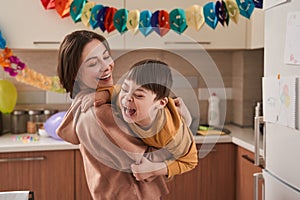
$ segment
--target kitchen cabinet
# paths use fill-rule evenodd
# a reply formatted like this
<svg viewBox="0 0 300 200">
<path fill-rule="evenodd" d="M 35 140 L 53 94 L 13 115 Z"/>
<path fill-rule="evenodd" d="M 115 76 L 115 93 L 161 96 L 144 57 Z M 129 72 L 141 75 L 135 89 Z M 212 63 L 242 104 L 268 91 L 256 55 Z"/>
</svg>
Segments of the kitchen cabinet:
<svg viewBox="0 0 300 200">
<path fill-rule="evenodd" d="M 74 194 L 74 184 L 75 180 L 74 175 L 74 164 L 75 160 L 74 151 L 64 150 L 59 151 L 44 151 L 28 152 L 6 153 L 0 153 L 0 191 L 29 190 L 34 192 L 35 199 L 51 200 L 55 199 L 66 200 L 75 199 Z"/>
<path fill-rule="evenodd" d="M 70 16 L 63 18 L 61 18 L 55 9 L 45 10 L 41 2 L 36 0 L 12 0 L 8 1 L 2 2 L 0 10 L 0 29 L 5 40 L 6 38 L 7 46 L 11 48 L 24 49 L 59 49 L 59 44 L 63 39 L 65 35 L 79 29 L 93 30 L 91 27 L 85 27 L 82 22 L 75 23 Z M 105 36 L 109 41 L 112 48 L 117 49 L 121 49 L 124 47 L 123 40 L 124 42 L 123 36 L 116 31 L 114 31 L 110 34 L 104 33 L 98 28 L 93 31 L 95 31 Z M 123 7 L 123 1 L 117 0 L 94 0 L 95 3 L 118 8 Z"/>
<path fill-rule="evenodd" d="M 260 172 L 263 170 L 259 167 L 254 165 L 254 154 L 251 152 L 237 145 L 236 150 L 236 156 L 237 154 L 236 161 L 236 199 L 238 200 L 242 199 L 243 200 L 253 200 L 254 186 L 253 187 L 254 182 L 254 178 L 252 174 Z M 261 193 L 262 191 L 261 192 L 262 185 L 261 187 L 262 182 L 259 182 L 260 186 L 258 188 L 260 189 L 259 193 L 259 197 L 262 197 Z"/>
<path fill-rule="evenodd" d="M 229 143 L 218 143 L 209 151 L 210 144 L 197 145 L 198 151 L 201 149 L 201 152 L 210 151 L 204 158 L 199 159 L 199 162 L 196 168 L 189 172 L 183 173 L 185 174 L 175 176 L 173 179 L 168 182 L 170 193 L 162 198 L 165 199 L 183 199 L 196 200 L 200 199 L 207 200 L 233 200 L 235 195 L 234 189 L 235 183 L 234 176 L 235 178 L 235 149 L 233 144 Z"/>
</svg>

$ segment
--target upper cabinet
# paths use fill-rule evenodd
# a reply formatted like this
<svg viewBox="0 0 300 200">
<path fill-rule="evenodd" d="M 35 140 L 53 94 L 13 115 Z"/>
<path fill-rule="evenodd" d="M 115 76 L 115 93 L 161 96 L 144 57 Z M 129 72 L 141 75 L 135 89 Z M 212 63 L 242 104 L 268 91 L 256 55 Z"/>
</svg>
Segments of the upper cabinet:
<svg viewBox="0 0 300 200">
<path fill-rule="evenodd" d="M 40 0 L 12 0 L 3 2 L 0 11 L 0 29 L 4 38 L 6 39 L 8 47 L 22 49 L 58 49 L 60 43 L 66 34 L 70 33 L 75 30 L 82 29 L 92 30 L 101 34 L 107 38 L 112 49 L 128 49 L 149 48 L 180 49 L 197 49 L 201 48 L 210 49 L 236 49 L 259 48 L 263 47 L 263 32 L 264 20 L 263 11 L 255 9 L 250 20 L 240 15 L 237 25 L 231 20 L 228 26 L 222 26 L 219 22 L 215 30 L 205 24 L 198 32 L 189 26 L 181 35 L 172 30 L 162 37 L 153 31 L 146 37 L 139 31 L 135 34 L 129 30 L 121 35 L 117 30 L 110 33 L 103 33 L 98 27 L 94 30 L 90 27 L 85 27 L 82 22 L 75 23 L 70 16 L 61 18 L 55 9 L 45 10 Z M 202 6 L 211 1 L 205 0 L 130 0 L 94 0 L 95 4 L 100 4 L 117 8 L 117 9 L 124 8 L 128 10 L 149 10 L 153 13 L 157 10 L 165 10 L 169 12 L 176 8 L 186 9 L 195 4 Z"/>
<path fill-rule="evenodd" d="M 40 0 L 12 0 L 3 2 L 0 8 L 0 28 L 9 48 L 28 49 L 58 49 L 60 43 L 63 39 L 65 35 L 79 29 L 93 30 L 91 27 L 85 27 L 82 22 L 75 23 L 70 16 L 62 19 L 55 9 L 45 10 Z M 124 48 L 123 37 L 115 31 L 110 34 L 104 33 L 98 28 L 93 31 L 99 32 L 107 38 L 108 38 L 110 44 L 113 48 L 120 49 Z M 117 8 L 124 7 L 124 4 L 122 0 L 94 0 L 95 3 L 109 6 L 113 6 Z"/>
</svg>

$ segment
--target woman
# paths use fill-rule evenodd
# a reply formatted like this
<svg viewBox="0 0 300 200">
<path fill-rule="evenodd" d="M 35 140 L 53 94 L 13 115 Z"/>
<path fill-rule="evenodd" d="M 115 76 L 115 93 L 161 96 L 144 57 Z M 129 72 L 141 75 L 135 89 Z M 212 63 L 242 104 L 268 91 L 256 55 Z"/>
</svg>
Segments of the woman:
<svg viewBox="0 0 300 200">
<path fill-rule="evenodd" d="M 114 62 L 110 55 L 110 48 L 105 38 L 99 35 L 94 32 L 81 30 L 83 31 L 76 31 L 66 36 L 61 45 L 59 50 L 58 61 L 58 75 L 62 85 L 74 100 L 61 125 L 57 130 L 57 134 L 63 139 L 74 144 L 79 144 L 80 149 L 83 159 L 87 182 L 93 199 L 124 199 L 128 200 L 133 199 L 158 199 L 163 195 L 168 193 L 164 177 L 160 176 L 155 177 L 152 181 L 147 182 L 143 181 L 137 181 L 131 173 L 130 164 L 140 162 L 147 148 L 139 139 L 132 137 L 125 124 L 120 118 L 114 116 L 110 105 L 106 104 L 99 107 L 91 107 L 85 112 L 81 111 L 82 100 L 84 96 L 94 92 L 97 87 L 107 87 L 113 85 L 112 72 L 114 68 Z M 153 160 L 163 160 L 170 155 L 167 154 L 158 154 Z"/>
</svg>

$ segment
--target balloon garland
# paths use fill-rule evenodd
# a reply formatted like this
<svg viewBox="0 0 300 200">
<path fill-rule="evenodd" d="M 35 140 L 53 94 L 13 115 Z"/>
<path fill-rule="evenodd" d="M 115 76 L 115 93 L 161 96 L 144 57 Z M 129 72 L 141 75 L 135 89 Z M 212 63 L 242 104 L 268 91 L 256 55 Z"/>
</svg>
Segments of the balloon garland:
<svg viewBox="0 0 300 200">
<path fill-rule="evenodd" d="M 16 56 L 15 56 L 10 48 L 6 47 L 6 42 L 2 35 L 0 30 L 0 49 L 3 49 L 0 53 L 0 64 L 5 72 L 7 72 L 10 76 L 15 77 L 17 81 L 25 83 L 43 90 L 46 90 L 60 93 L 64 93 L 65 91 L 60 85 L 59 78 L 56 76 L 46 76 L 31 69 L 27 67 L 25 63 L 24 63 Z"/>
<path fill-rule="evenodd" d="M 162 36 L 166 35 L 170 29 L 171 29 L 181 35 L 188 27 L 194 28 L 198 32 L 202 27 L 205 24 L 214 29 L 220 24 L 223 26 L 228 26 L 230 21 L 238 24 L 239 14 L 249 19 L 253 12 L 254 8 L 259 8 L 260 10 L 263 6 L 263 0 L 220 0 L 213 2 L 209 2 L 202 6 L 198 5 L 193 5 L 186 9 L 176 8 L 169 12 L 159 9 L 152 13 L 148 10 L 141 11 L 137 10 L 128 10 L 124 8 L 116 9 L 116 8 L 103 5 L 90 1 L 84 0 L 41 0 L 42 3 L 45 9 L 55 9 L 59 15 L 63 18 L 71 16 L 74 22 L 75 23 L 82 22 L 86 27 L 90 27 L 93 29 L 100 28 L 103 32 L 107 31 L 108 33 L 115 30 L 122 34 L 130 29 L 135 35 L 139 31 L 145 36 L 149 35 L 153 31 Z"/>
</svg>

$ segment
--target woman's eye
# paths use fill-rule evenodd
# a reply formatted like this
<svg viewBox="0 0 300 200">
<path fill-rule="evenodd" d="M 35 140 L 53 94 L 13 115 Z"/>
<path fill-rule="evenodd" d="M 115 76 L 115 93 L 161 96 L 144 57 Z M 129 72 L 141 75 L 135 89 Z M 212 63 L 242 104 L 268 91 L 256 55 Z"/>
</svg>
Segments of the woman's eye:
<svg viewBox="0 0 300 200">
<path fill-rule="evenodd" d="M 88 64 L 89 67 L 92 67 L 97 65 L 98 63 L 99 62 L 95 59 L 96 60 L 91 60 Z"/>
</svg>

